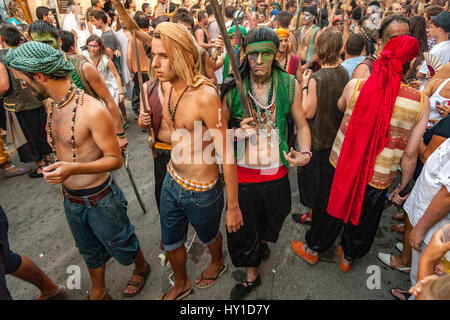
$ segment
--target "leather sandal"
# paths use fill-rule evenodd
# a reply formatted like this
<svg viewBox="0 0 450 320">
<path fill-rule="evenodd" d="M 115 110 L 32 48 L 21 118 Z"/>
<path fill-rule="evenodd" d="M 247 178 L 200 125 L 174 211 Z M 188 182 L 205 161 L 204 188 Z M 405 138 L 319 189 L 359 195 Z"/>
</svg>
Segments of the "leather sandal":
<svg viewBox="0 0 450 320">
<path fill-rule="evenodd" d="M 150 274 L 151 270 L 150 264 L 148 264 L 148 266 L 147 270 L 143 272 L 139 272 L 135 270 L 133 271 L 133 275 L 136 275 L 141 277 L 141 281 L 137 282 L 131 280 L 127 282 L 127 287 L 130 286 L 137 288 L 137 291 L 136 291 L 132 293 L 124 293 L 124 297 L 133 297 L 139 294 L 145 285 L 147 279 Z"/>
</svg>

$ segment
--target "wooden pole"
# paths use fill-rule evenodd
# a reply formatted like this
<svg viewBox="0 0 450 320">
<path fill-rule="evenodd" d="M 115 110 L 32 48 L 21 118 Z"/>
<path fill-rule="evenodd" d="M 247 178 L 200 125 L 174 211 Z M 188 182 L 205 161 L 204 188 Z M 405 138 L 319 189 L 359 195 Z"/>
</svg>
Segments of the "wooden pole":
<svg viewBox="0 0 450 320">
<path fill-rule="evenodd" d="M 224 17 L 220 15 L 218 4 L 217 0 L 211 0 L 210 2 L 212 6 L 220 32 L 222 36 L 229 59 L 230 59 L 231 65 L 236 83 L 236 87 L 238 91 L 241 104 L 243 112 L 243 117 L 247 118 L 251 117 L 251 111 L 245 94 L 243 85 L 241 77 L 239 71 L 239 63 L 238 59 L 234 54 L 234 49 L 231 44 L 230 39 L 227 32 L 224 21 Z M 238 28 L 238 25 L 235 26 Z"/>
<path fill-rule="evenodd" d="M 302 11 L 304 3 L 304 0 L 300 0 L 300 5 L 299 3 L 298 9 L 296 23 L 296 28 L 295 26 L 296 32 L 298 32 L 299 25 L 300 19 L 300 18 Z"/>
<path fill-rule="evenodd" d="M 143 89 L 143 81 L 141 72 L 140 55 L 136 37 L 135 32 L 133 32 L 134 40 L 134 44 L 136 56 L 137 68 L 138 69 L 137 73 L 140 91 L 141 100 L 143 103 L 145 113 L 149 113 L 148 101 L 147 101 L 145 93 Z M 148 144 L 150 148 L 153 148 L 155 141 L 153 128 L 150 125 L 147 130 L 148 134 Z"/>
<path fill-rule="evenodd" d="M 16 0 L 16 1 L 18 4 L 22 12 L 23 12 L 28 23 L 29 24 L 33 23 L 32 22 L 32 20 L 27 9 L 25 7 L 22 2 L 22 0 Z"/>
</svg>

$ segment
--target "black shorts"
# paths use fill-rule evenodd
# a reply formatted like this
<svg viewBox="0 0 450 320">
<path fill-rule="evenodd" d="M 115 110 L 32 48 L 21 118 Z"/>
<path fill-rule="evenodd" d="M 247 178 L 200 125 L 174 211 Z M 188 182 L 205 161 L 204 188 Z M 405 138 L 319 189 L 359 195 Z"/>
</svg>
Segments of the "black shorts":
<svg viewBox="0 0 450 320">
<path fill-rule="evenodd" d="M 287 173 L 284 177 L 277 180 L 259 183 L 241 183 L 238 187 L 238 192 L 239 204 L 243 217 L 244 224 L 237 232 L 227 233 L 228 245 L 228 249 L 234 266 L 239 267 L 258 267 L 261 261 L 259 253 L 261 240 L 272 242 L 276 242 L 285 219 L 291 210 L 291 191 Z"/>
</svg>

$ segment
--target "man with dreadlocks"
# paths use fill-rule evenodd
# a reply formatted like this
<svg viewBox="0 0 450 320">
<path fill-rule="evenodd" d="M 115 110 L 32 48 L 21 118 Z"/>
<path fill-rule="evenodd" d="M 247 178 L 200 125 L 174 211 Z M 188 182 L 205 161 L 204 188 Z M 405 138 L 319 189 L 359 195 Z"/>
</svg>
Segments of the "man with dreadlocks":
<svg viewBox="0 0 450 320">
<path fill-rule="evenodd" d="M 237 267 L 247 267 L 247 277 L 245 281 L 236 285 L 231 292 L 230 296 L 232 300 L 242 299 L 262 282 L 258 270 L 261 260 L 268 259 L 270 252 L 267 241 L 276 242 L 283 223 L 291 208 L 291 192 L 288 177 L 288 166 L 304 166 L 310 161 L 310 132 L 301 103 L 301 90 L 294 76 L 287 74 L 276 60 L 276 54 L 280 43 L 276 33 L 268 27 L 258 27 L 250 32 L 244 40 L 245 59 L 240 69 L 244 90 L 248 95 L 248 101 L 252 111 L 252 116 L 243 120 L 243 111 L 234 79 L 230 76 L 222 86 L 222 102 L 227 113 L 231 128 L 240 126 L 244 133 L 238 129 L 236 133 L 238 141 L 236 151 L 238 178 L 238 191 L 239 205 L 242 211 L 244 224 L 237 232 L 228 233 L 228 247 L 233 264 Z M 297 128 L 297 139 L 301 152 L 292 149 L 288 150 L 287 137 L 287 118 L 290 113 Z M 256 128 L 248 124 L 256 121 Z"/>
<path fill-rule="evenodd" d="M 236 232 L 242 224 L 242 218 L 237 199 L 237 179 L 236 166 L 226 130 L 227 124 L 223 115 L 218 92 L 212 82 L 195 69 L 195 63 L 200 57 L 194 38 L 185 27 L 174 23 L 164 22 L 159 24 L 154 31 L 152 43 L 152 66 L 160 81 L 171 85 L 163 100 L 163 118 L 169 125 L 171 132 L 172 151 L 161 193 L 160 206 L 161 233 L 163 246 L 173 269 L 175 277 L 175 286 L 159 298 L 162 299 L 179 300 L 190 294 L 191 286 L 186 270 L 187 255 L 184 244 L 186 240 L 188 223 L 192 225 L 201 241 L 207 245 L 211 255 L 211 263 L 195 282 L 196 287 L 203 289 L 210 287 L 227 270 L 222 253 L 222 236 L 219 230 L 220 219 L 224 204 L 222 183 L 218 176 L 218 166 L 215 156 L 223 160 L 223 170 L 227 192 L 226 224 L 229 232 Z M 209 143 L 212 137 L 213 143 Z"/>
<path fill-rule="evenodd" d="M 110 299 L 105 284 L 105 264 L 112 256 L 123 265 L 129 265 L 134 262 L 136 267 L 124 293 L 125 296 L 133 296 L 139 293 L 143 287 L 150 272 L 150 266 L 145 260 L 136 235 L 127 215 L 127 202 L 121 190 L 112 177 L 110 171 L 120 169 L 122 162 L 119 145 L 115 136 L 111 116 L 101 103 L 71 83 L 69 76 L 74 67 L 70 61 L 66 61 L 62 52 L 40 42 L 28 42 L 15 49 L 11 49 L 2 61 L 31 91 L 45 98 L 51 99 L 47 123 L 48 140 L 55 154 L 56 162 L 43 168 L 45 180 L 51 184 L 62 184 L 61 188 L 66 216 L 77 246 L 88 267 L 92 282 L 92 288 L 89 299 Z"/>
</svg>

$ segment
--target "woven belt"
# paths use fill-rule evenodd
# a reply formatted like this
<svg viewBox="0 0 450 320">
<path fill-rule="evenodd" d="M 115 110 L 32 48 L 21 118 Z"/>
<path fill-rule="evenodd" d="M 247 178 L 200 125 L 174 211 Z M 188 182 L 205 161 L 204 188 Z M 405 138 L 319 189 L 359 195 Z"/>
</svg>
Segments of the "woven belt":
<svg viewBox="0 0 450 320">
<path fill-rule="evenodd" d="M 95 207 L 98 201 L 104 198 L 113 191 L 110 185 L 108 185 L 102 190 L 93 195 L 92 195 L 85 197 L 81 197 L 69 194 L 65 188 L 63 186 L 61 189 L 63 197 L 73 203 L 74 203 L 86 206 L 85 198 L 88 200 L 89 204 L 93 207 Z M 114 184 L 114 180 L 113 179 L 112 184 Z"/>
</svg>

